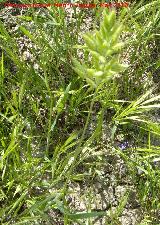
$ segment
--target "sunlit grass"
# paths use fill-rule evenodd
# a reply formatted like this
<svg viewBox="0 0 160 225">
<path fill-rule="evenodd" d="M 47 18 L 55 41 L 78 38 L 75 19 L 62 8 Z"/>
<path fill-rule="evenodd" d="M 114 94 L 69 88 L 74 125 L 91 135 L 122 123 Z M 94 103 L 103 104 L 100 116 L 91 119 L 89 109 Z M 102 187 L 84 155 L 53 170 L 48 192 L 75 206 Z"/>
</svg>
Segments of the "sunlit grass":
<svg viewBox="0 0 160 225">
<path fill-rule="evenodd" d="M 66 12 L 62 9 L 49 8 L 43 10 L 45 17 L 35 9 L 30 9 L 16 19 L 17 27 L 17 34 L 10 34 L 10 29 L 0 20 L 0 158 L 0 224 L 57 224 L 59 219 L 64 225 L 75 224 L 93 224 L 97 218 L 103 218 L 106 224 L 120 225 L 119 221 L 130 195 L 129 189 L 119 200 L 116 208 L 111 206 L 105 210 L 96 210 L 91 203 L 95 193 L 88 190 L 84 191 L 86 211 L 71 207 L 68 200 L 74 190 L 70 188 L 78 183 L 85 185 L 93 184 L 94 179 L 104 181 L 103 170 L 107 164 L 106 158 L 109 150 L 123 160 L 129 172 L 129 178 L 134 186 L 143 214 L 139 224 L 157 224 L 159 220 L 160 200 L 159 161 L 160 150 L 158 144 L 160 132 L 159 123 L 154 117 L 155 113 L 159 113 L 160 100 L 159 89 L 153 78 L 153 73 L 158 76 L 159 62 L 158 54 L 159 28 L 159 0 L 151 2 L 140 1 L 139 3 L 133 2 L 128 9 L 119 9 L 117 15 L 107 12 L 103 19 L 99 13 L 94 12 L 94 18 L 93 31 L 84 35 L 84 45 L 80 44 L 78 38 L 81 34 L 81 26 L 86 15 L 85 9 L 77 13 L 74 9 L 73 18 L 68 26 L 65 22 Z M 20 53 L 16 37 L 22 36 L 30 40 L 32 47 L 28 47 L 35 61 L 24 59 Z M 116 144 L 116 138 L 120 134 L 131 144 L 124 151 Z M 82 48 L 84 59 L 79 58 L 77 48 Z M 91 131 L 89 131 L 93 118 L 96 122 Z M 101 22 L 100 29 L 94 33 L 96 26 Z M 30 21 L 34 25 L 34 29 L 30 31 Z M 102 143 L 102 137 L 105 133 L 106 141 Z M 107 36 L 113 26 L 113 31 Z M 125 43 L 122 49 L 121 42 Z M 124 67 L 125 62 L 129 67 Z"/>
</svg>

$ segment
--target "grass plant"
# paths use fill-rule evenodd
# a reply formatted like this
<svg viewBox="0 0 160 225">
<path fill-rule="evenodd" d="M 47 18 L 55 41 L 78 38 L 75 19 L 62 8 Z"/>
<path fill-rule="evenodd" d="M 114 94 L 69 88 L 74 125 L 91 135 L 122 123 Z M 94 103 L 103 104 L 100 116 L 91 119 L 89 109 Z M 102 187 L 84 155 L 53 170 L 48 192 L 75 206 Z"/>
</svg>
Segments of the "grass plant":
<svg viewBox="0 0 160 225">
<path fill-rule="evenodd" d="M 106 188 L 106 178 L 104 174 L 107 167 L 115 168 L 115 161 L 109 162 L 111 157 L 121 159 L 127 169 L 127 182 L 132 184 L 138 200 L 141 214 L 136 224 L 143 225 L 158 224 L 160 220 L 160 169 L 159 165 L 160 157 L 159 138 L 160 134 L 159 119 L 160 96 L 159 91 L 159 12 L 160 1 L 156 0 L 151 2 L 142 0 L 138 2 L 133 1 L 128 8 L 115 10 L 101 9 L 93 9 L 94 25 L 83 36 L 83 42 L 79 41 L 83 20 L 87 14 L 91 15 L 83 9 L 78 12 L 75 8 L 68 26 L 66 22 L 67 14 L 64 9 L 54 7 L 39 9 L 30 8 L 20 15 L 12 17 L 17 28 L 14 32 L 1 18 L 0 23 L 0 224 L 6 225 L 13 224 L 68 224 L 95 224 L 99 220 L 103 224 L 114 225 L 124 224 L 121 220 L 124 211 L 131 198 L 132 191 L 128 188 L 118 200 L 116 207 L 110 202 L 105 208 L 96 208 L 97 201 L 94 187 L 95 183 L 103 184 L 102 193 Z M 20 50 L 18 41 L 20 37 L 30 41 L 31 48 L 28 44 L 26 57 Z M 73 202 L 75 192 L 79 202 L 85 197 L 85 209 L 76 207 Z M 78 185 L 84 188 L 81 194 L 75 189 Z M 123 178 L 116 178 L 117 185 L 124 182 Z M 129 147 L 121 147 L 125 140 L 129 143 Z M 83 57 L 79 58 L 79 50 L 83 53 Z M 50 3 L 47 0 L 39 2 Z M 23 4 L 28 2 L 23 0 Z"/>
</svg>

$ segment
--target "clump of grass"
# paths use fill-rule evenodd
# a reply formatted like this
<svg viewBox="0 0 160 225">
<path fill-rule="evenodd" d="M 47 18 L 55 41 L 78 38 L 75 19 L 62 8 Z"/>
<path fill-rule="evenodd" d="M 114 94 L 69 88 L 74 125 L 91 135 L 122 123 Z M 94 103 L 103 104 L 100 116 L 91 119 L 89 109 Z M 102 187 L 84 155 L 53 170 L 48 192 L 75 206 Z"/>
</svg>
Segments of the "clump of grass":
<svg viewBox="0 0 160 225">
<path fill-rule="evenodd" d="M 115 209 L 111 204 L 105 209 L 98 210 L 92 205 L 95 193 L 93 189 L 94 181 L 105 184 L 106 178 L 103 173 L 108 165 L 114 168 L 114 160 L 109 163 L 105 160 L 110 158 L 108 151 L 124 160 L 131 181 L 135 189 L 143 215 L 139 220 L 141 224 L 153 224 L 158 222 L 159 200 L 159 146 L 155 144 L 160 134 L 159 124 L 153 120 L 153 112 L 159 108 L 159 89 L 154 90 L 154 81 L 151 74 L 157 71 L 159 63 L 158 56 L 150 57 L 151 53 L 157 52 L 156 44 L 158 40 L 159 15 L 158 0 L 148 4 L 143 1 L 119 12 L 104 10 L 103 19 L 100 24 L 100 29 L 84 34 L 85 46 L 80 46 L 84 53 L 84 58 L 79 64 L 77 54 L 78 34 L 80 30 L 82 13 L 77 15 L 75 10 L 76 22 L 71 20 L 71 35 L 65 22 L 65 14 L 63 9 L 56 9 L 59 16 L 55 16 L 55 8 L 43 9 L 44 16 L 32 8 L 17 18 L 17 34 L 11 32 L 7 26 L 0 22 L 1 53 L 0 66 L 0 149 L 0 224 L 55 224 L 60 223 L 67 224 L 93 224 L 98 218 L 102 218 L 105 224 L 119 224 L 124 210 L 130 197 L 130 191 L 126 191 L 123 197 L 119 199 Z M 70 206 L 69 199 L 73 191 L 71 187 L 77 184 L 87 187 L 93 185 L 82 193 L 86 198 L 85 211 Z M 18 36 L 28 38 L 33 45 L 29 50 L 35 60 L 25 60 L 19 51 L 17 41 Z M 120 131 L 124 138 L 128 138 L 129 148 L 123 149 L 114 144 Z M 106 142 L 102 144 L 103 124 L 107 124 Z M 96 123 L 91 134 L 88 131 L 94 116 Z M 122 62 L 126 57 L 123 52 L 129 50 L 126 67 Z M 146 74 L 146 86 L 142 80 L 144 74 Z M 14 64 L 14 69 L 10 67 L 9 63 Z M 122 35 L 128 33 L 128 38 Z M 74 32 L 76 23 L 77 32 Z"/>
</svg>

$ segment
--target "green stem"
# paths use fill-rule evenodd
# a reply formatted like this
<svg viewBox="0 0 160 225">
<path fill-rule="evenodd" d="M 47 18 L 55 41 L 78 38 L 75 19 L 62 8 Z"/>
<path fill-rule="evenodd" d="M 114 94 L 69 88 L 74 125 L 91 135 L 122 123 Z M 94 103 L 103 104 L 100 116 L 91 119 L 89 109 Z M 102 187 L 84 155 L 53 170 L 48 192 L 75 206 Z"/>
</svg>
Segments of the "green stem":
<svg viewBox="0 0 160 225">
<path fill-rule="evenodd" d="M 89 111 L 85 125 L 83 131 L 82 135 L 79 141 L 79 144 L 76 151 L 74 155 L 74 162 L 76 161 L 82 149 L 80 148 L 83 146 L 81 146 L 84 139 L 85 134 L 88 126 L 92 110 L 96 95 L 98 91 L 98 88 L 97 88 L 93 96 L 90 106 Z M 73 162 L 69 169 L 67 175 L 67 180 L 64 185 L 64 193 L 63 191 L 64 195 L 63 194 L 64 198 L 64 203 L 65 201 L 65 197 L 67 193 L 67 184 L 70 179 L 69 179 L 73 171 L 74 167 L 75 164 Z"/>
</svg>

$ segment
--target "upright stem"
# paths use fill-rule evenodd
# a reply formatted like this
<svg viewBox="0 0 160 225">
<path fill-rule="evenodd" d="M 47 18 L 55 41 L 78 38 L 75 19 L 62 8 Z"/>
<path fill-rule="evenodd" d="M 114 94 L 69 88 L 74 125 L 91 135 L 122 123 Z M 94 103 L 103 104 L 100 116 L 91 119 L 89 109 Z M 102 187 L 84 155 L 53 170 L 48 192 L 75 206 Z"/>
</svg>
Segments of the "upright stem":
<svg viewBox="0 0 160 225">
<path fill-rule="evenodd" d="M 90 117 L 92 110 L 94 102 L 98 89 L 99 88 L 97 88 L 93 96 L 93 98 L 91 102 L 87 118 L 83 131 L 82 135 L 79 141 L 79 143 L 75 152 L 74 157 L 74 161 L 71 165 L 68 171 L 67 175 L 68 179 L 65 184 L 64 187 L 64 192 L 66 192 L 67 184 L 67 183 L 72 172 L 75 164 L 74 163 L 77 159 L 81 151 L 81 147 L 84 137 L 85 134 L 89 123 Z"/>
</svg>

